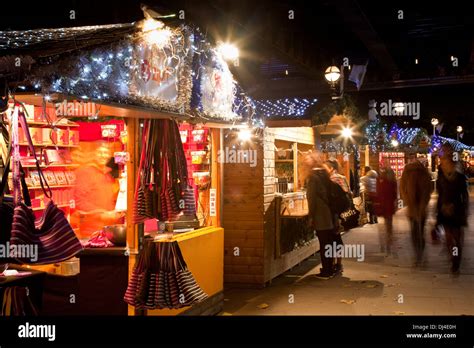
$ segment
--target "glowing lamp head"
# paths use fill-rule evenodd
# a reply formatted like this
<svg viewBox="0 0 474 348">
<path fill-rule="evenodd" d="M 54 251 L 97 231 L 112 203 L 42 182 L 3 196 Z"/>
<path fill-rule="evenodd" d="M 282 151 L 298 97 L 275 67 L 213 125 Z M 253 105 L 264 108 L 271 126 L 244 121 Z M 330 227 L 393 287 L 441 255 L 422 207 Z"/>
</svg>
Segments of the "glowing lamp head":
<svg viewBox="0 0 474 348">
<path fill-rule="evenodd" d="M 341 135 L 345 138 L 347 139 L 352 137 L 353 133 L 352 129 L 348 127 L 344 127 L 341 132 Z"/>
<path fill-rule="evenodd" d="M 235 61 L 239 56 L 239 52 L 238 48 L 234 45 L 229 43 L 221 43 L 218 47 L 218 52 L 219 52 L 223 59 L 230 61 Z"/>
<path fill-rule="evenodd" d="M 403 114 L 403 113 L 405 109 L 405 104 L 401 102 L 398 102 L 393 104 L 393 107 L 396 113 L 396 114 L 400 115 Z"/>
<path fill-rule="evenodd" d="M 431 119 L 431 123 L 434 127 L 435 126 L 439 124 L 439 120 L 437 118 L 433 118 Z"/>
<path fill-rule="evenodd" d="M 456 130 L 458 133 L 462 133 L 463 131 L 463 127 L 461 126 L 457 126 Z"/>
<path fill-rule="evenodd" d="M 397 139 L 392 139 L 391 141 L 391 145 L 394 147 L 398 147 L 399 145 L 399 143 Z"/>
<path fill-rule="evenodd" d="M 330 83 L 334 83 L 338 81 L 340 77 L 341 74 L 339 68 L 335 66 L 331 66 L 327 68 L 325 72 L 325 76 L 326 80 Z"/>
<path fill-rule="evenodd" d="M 243 142 L 246 142 L 251 140 L 252 134 L 251 130 L 248 128 L 242 128 L 244 129 L 240 129 L 238 135 L 239 140 Z"/>
</svg>

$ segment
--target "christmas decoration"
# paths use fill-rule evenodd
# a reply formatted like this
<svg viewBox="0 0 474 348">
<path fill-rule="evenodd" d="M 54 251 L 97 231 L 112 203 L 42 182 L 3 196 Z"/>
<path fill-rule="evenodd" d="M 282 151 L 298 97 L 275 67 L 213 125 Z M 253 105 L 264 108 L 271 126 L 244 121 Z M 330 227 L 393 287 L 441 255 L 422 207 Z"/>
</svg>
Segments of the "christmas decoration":
<svg viewBox="0 0 474 348">
<path fill-rule="evenodd" d="M 200 31 L 184 25 L 172 28 L 157 20 L 148 19 L 137 23 L 104 26 L 0 32 L 0 49 L 8 49 L 12 52 L 31 55 L 27 69 L 23 69 L 21 79 L 28 82 L 19 89 L 42 94 L 48 96 L 55 93 L 97 103 L 107 103 L 131 105 L 152 108 L 160 111 L 177 113 L 204 120 L 210 119 L 237 122 L 246 118 L 249 123 L 262 123 L 254 120 L 255 105 L 238 86 L 225 62 L 217 50 L 210 45 Z"/>
<path fill-rule="evenodd" d="M 305 116 L 306 112 L 310 106 L 316 105 L 317 99 L 284 98 L 286 99 L 268 100 L 257 100 L 255 101 L 257 112 L 267 118 L 278 117 L 287 117 L 296 118 Z"/>
</svg>

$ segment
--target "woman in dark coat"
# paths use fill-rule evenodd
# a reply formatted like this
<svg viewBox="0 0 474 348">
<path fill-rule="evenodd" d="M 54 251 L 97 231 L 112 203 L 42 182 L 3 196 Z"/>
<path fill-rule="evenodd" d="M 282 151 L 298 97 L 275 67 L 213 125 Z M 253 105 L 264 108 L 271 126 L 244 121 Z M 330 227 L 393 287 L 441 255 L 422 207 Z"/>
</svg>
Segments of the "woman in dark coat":
<svg viewBox="0 0 474 348">
<path fill-rule="evenodd" d="M 461 262 L 463 242 L 463 229 L 467 224 L 469 201 L 466 176 L 458 170 L 454 158 L 454 152 L 452 147 L 448 144 L 444 144 L 441 148 L 440 153 L 440 165 L 438 169 L 438 178 L 436 187 L 438 192 L 437 213 L 438 213 L 437 220 L 438 224 L 444 227 L 449 255 L 451 256 L 452 265 L 451 271 L 458 274 Z"/>
<path fill-rule="evenodd" d="M 329 206 L 329 190 L 331 185 L 329 176 L 327 172 L 324 168 L 322 162 L 316 154 L 311 154 L 305 159 L 305 163 L 308 173 L 306 182 L 309 220 L 317 235 L 320 246 L 320 255 L 322 266 L 321 272 L 317 276 L 322 279 L 330 279 L 334 274 L 334 268 L 333 266 L 334 258 L 327 255 L 326 251 L 332 248 L 332 244 L 335 236 L 335 225 L 334 218 Z"/>
</svg>

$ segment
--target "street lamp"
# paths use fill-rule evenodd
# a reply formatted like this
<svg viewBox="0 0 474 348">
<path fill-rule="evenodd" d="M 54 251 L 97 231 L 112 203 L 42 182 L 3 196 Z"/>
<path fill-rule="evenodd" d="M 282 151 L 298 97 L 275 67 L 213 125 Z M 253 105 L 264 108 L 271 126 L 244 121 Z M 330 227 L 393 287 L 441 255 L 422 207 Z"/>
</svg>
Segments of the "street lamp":
<svg viewBox="0 0 474 348">
<path fill-rule="evenodd" d="M 457 141 L 459 141 L 459 137 L 460 135 L 463 131 L 463 130 L 462 126 L 457 126 L 456 130 L 457 132 Z"/>
<path fill-rule="evenodd" d="M 334 66 L 329 66 L 325 71 L 325 79 L 332 85 L 330 86 L 334 86 L 339 79 L 340 79 L 341 73 L 338 67 Z"/>
<path fill-rule="evenodd" d="M 348 127 L 344 127 L 341 132 L 341 134 L 343 137 L 343 138 L 347 139 L 352 138 L 353 133 L 352 129 Z"/>
<path fill-rule="evenodd" d="M 391 145 L 396 148 L 397 146 L 398 148 L 399 143 L 397 139 L 392 139 L 391 141 Z"/>
<path fill-rule="evenodd" d="M 431 119 L 431 123 L 433 126 L 433 138 L 436 134 L 435 133 L 436 126 L 439 124 L 439 120 L 437 118 L 433 118 Z"/>
<path fill-rule="evenodd" d="M 403 113 L 405 109 L 405 104 L 401 102 L 397 102 L 393 104 L 394 109 L 397 115 L 403 115 Z"/>
<path fill-rule="evenodd" d="M 242 142 L 247 142 L 251 140 L 252 134 L 251 130 L 248 128 L 243 128 L 239 130 L 238 137 Z"/>
<path fill-rule="evenodd" d="M 235 45 L 228 43 L 222 43 L 218 45 L 218 50 L 224 60 L 231 61 L 235 62 L 239 57 L 239 50 Z"/>
</svg>

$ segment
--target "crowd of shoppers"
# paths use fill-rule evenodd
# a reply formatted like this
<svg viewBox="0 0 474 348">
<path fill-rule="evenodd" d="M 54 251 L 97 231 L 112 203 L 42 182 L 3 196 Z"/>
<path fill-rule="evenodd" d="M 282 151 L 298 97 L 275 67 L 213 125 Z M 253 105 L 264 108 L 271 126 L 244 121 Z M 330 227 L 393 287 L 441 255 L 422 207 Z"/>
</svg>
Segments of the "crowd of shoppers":
<svg viewBox="0 0 474 348">
<path fill-rule="evenodd" d="M 415 266 L 423 265 L 425 244 L 424 232 L 428 213 L 427 208 L 433 192 L 432 178 L 428 168 L 414 157 L 405 166 L 398 185 L 396 176 L 388 162 L 382 162 L 378 173 L 370 167 L 364 167 L 364 175 L 360 181 L 360 189 L 370 224 L 378 224 L 378 217 L 383 217 L 384 225 L 380 249 L 388 254 L 392 253 L 393 231 L 393 216 L 398 208 L 406 207 L 406 214 L 410 224 L 411 239 L 415 253 Z M 334 206 L 334 201 L 342 202 L 335 195 L 336 191 L 346 195 L 352 201 L 352 194 L 346 178 L 339 173 L 339 164 L 336 160 L 323 161 L 320 155 L 313 153 L 306 158 L 307 174 L 306 185 L 310 222 L 319 240 L 322 267 L 317 277 L 327 279 L 343 272 L 342 257 L 332 257 L 323 251 L 330 245 L 343 246 L 340 223 L 340 213 Z M 464 228 L 467 224 L 469 197 L 467 179 L 456 163 L 453 149 L 448 143 L 440 148 L 440 162 L 436 184 L 438 196 L 436 207 L 436 226 L 440 226 L 445 232 L 446 243 L 451 262 L 451 271 L 455 274 L 459 273 L 462 256 Z M 342 190 L 335 190 L 334 185 L 338 186 Z"/>
</svg>

